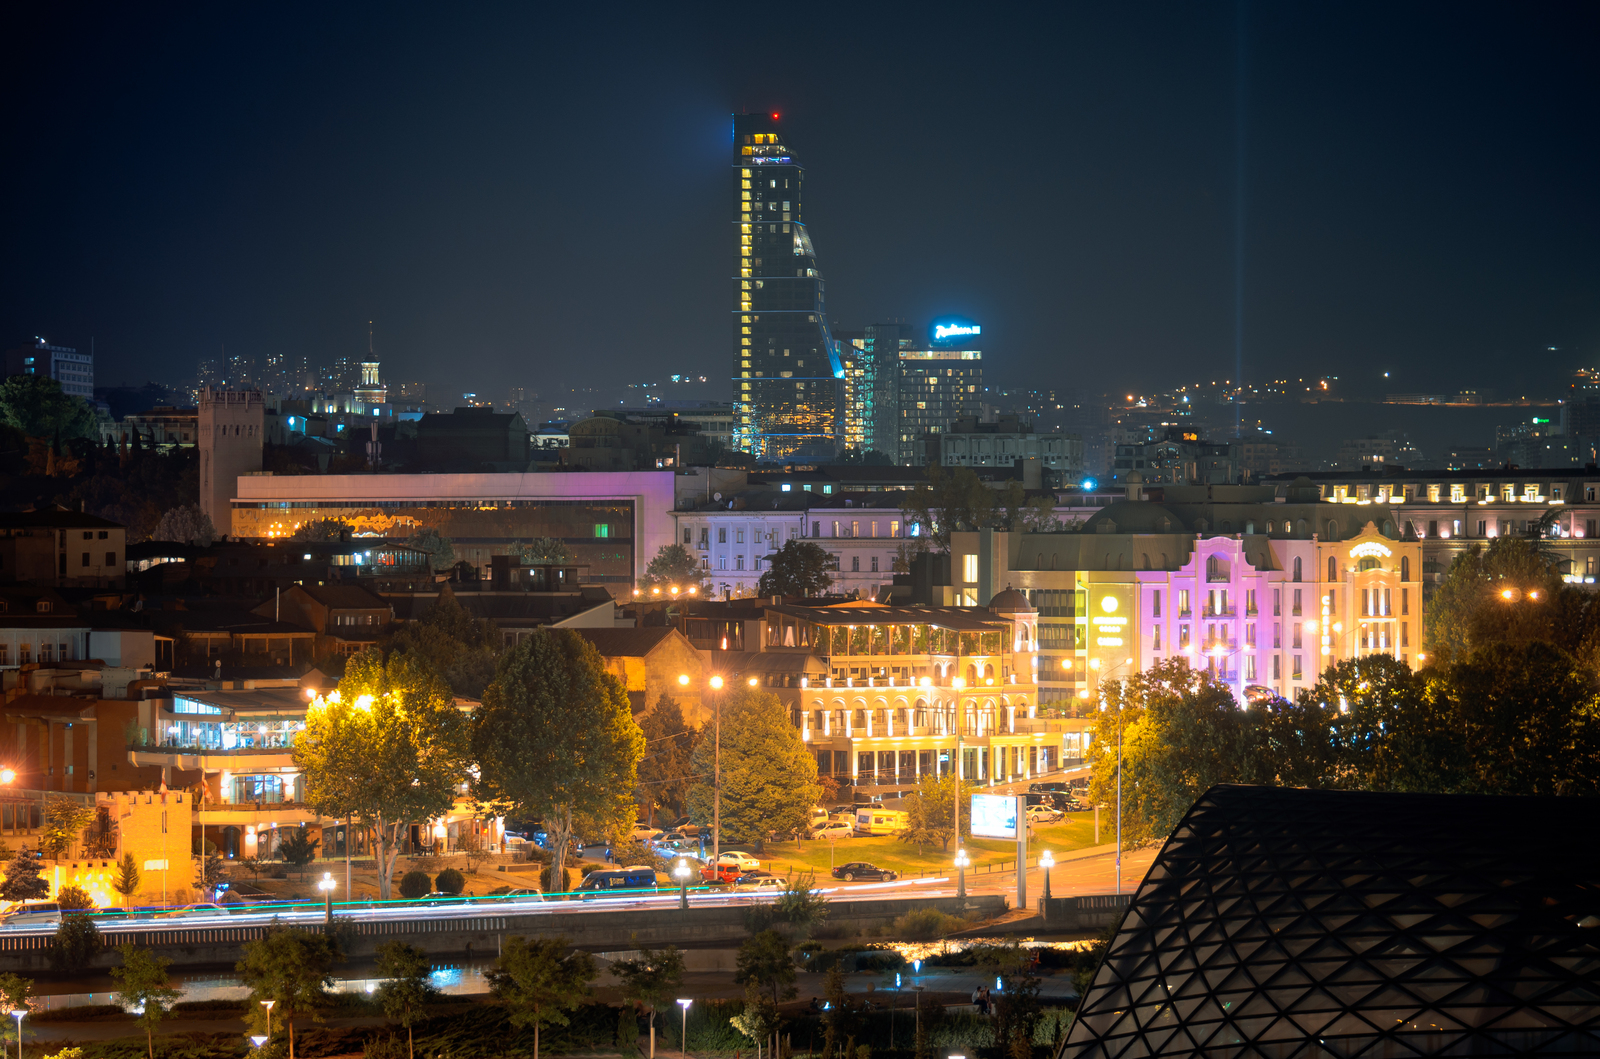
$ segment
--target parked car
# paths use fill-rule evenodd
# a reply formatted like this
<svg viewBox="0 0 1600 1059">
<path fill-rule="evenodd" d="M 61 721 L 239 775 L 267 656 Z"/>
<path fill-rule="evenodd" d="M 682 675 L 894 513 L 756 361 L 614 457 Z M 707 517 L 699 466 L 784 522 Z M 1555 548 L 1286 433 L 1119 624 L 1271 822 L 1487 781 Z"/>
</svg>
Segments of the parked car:
<svg viewBox="0 0 1600 1059">
<path fill-rule="evenodd" d="M 829 815 L 827 811 L 819 807 L 814 807 L 809 810 L 808 818 L 809 826 L 814 828 L 828 821 Z"/>
<path fill-rule="evenodd" d="M 761 862 L 755 857 L 747 852 L 734 850 L 722 852 L 718 858 L 718 864 L 733 864 L 739 866 L 743 872 L 758 870 Z"/>
<path fill-rule="evenodd" d="M 611 892 L 623 893 L 629 891 L 652 890 L 657 887 L 657 877 L 655 869 L 649 866 L 632 866 L 618 869 L 603 869 L 592 872 L 584 878 L 577 891 L 581 899 L 590 899 Z"/>
<path fill-rule="evenodd" d="M 1026 811 L 1027 820 L 1030 824 L 1041 823 L 1053 823 L 1063 818 L 1065 814 L 1059 809 L 1052 805 L 1041 804 L 1039 805 L 1030 805 Z"/>
<path fill-rule="evenodd" d="M 1067 790 L 1067 784 L 1063 781 L 1055 781 L 1051 782 L 1035 782 L 1030 784 L 1028 788 L 1029 793 L 1038 792 L 1059 792 Z"/>
<path fill-rule="evenodd" d="M 854 833 L 854 827 L 852 823 L 841 821 L 832 821 L 816 827 L 811 833 L 812 839 L 829 839 L 850 838 Z"/>
<path fill-rule="evenodd" d="M 62 914 L 61 906 L 55 902 L 30 902 L 19 905 L 0 920 L 5 926 L 48 926 L 53 927 L 59 925 Z"/>
<path fill-rule="evenodd" d="M 783 879 L 764 871 L 753 871 L 740 876 L 734 881 L 735 889 L 742 892 L 778 892 L 784 889 Z"/>
<path fill-rule="evenodd" d="M 649 843 L 657 840 L 665 833 L 661 830 L 640 824 L 633 828 L 628 837 L 630 841 Z"/>
<path fill-rule="evenodd" d="M 722 852 L 715 865 L 702 869 L 702 877 L 705 881 L 728 883 L 749 872 L 760 869 L 760 862 L 750 855 L 741 851 Z"/>
<path fill-rule="evenodd" d="M 154 918 L 164 919 L 204 918 L 229 915 L 227 909 L 213 903 L 198 903 L 184 906 L 178 909 L 157 913 Z"/>
<path fill-rule="evenodd" d="M 849 882 L 860 880 L 892 881 L 898 878 L 898 873 L 891 870 L 881 868 L 866 862 L 851 862 L 834 868 L 831 873 L 834 878 Z"/>
</svg>

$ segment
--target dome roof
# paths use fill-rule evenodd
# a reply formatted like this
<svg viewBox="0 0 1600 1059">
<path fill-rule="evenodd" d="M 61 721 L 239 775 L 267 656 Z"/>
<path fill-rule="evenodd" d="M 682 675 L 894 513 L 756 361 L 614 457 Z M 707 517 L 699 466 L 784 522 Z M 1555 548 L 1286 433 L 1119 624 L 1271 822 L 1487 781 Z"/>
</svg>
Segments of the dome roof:
<svg viewBox="0 0 1600 1059">
<path fill-rule="evenodd" d="M 1009 587 L 994 595 L 989 602 L 988 609 L 997 615 L 1021 612 L 1034 613 L 1034 609 L 1022 593 Z"/>
<path fill-rule="evenodd" d="M 1151 501 L 1120 500 L 1106 506 L 1087 519 L 1083 527 L 1084 533 L 1108 532 L 1146 534 L 1187 532 L 1183 521 L 1164 505 Z M 1111 524 L 1110 528 L 1101 528 L 1107 521 Z"/>
</svg>

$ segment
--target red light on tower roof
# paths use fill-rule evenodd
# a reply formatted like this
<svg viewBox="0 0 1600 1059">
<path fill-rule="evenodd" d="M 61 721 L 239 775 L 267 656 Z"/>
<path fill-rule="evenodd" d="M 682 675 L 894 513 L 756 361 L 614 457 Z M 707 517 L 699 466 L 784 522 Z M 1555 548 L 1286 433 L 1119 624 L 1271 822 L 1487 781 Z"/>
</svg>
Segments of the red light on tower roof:
<svg viewBox="0 0 1600 1059">
<path fill-rule="evenodd" d="M 771 115 L 773 120 L 779 120 L 779 114 L 775 112 Z"/>
</svg>

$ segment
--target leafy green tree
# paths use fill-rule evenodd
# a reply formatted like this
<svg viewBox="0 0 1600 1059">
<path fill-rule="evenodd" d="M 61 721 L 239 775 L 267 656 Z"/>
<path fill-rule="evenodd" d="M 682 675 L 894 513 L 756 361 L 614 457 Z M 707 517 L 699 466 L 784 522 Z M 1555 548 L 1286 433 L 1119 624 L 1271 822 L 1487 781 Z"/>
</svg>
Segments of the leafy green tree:
<svg viewBox="0 0 1600 1059">
<path fill-rule="evenodd" d="M 557 538 L 539 537 L 520 545 L 520 559 L 525 564 L 567 564 L 573 561 L 572 554 L 563 541 Z"/>
<path fill-rule="evenodd" d="M 40 874 L 41 866 L 39 860 L 27 849 L 20 849 L 6 865 L 4 882 L 0 884 L 0 898 L 9 901 L 39 900 L 49 895 L 50 889 L 49 884 Z"/>
<path fill-rule="evenodd" d="M 692 756 L 700 731 L 686 723 L 680 705 L 665 692 L 658 697 L 654 709 L 644 714 L 639 723 L 645 742 L 645 753 L 638 766 L 639 801 L 653 814 L 658 809 L 666 809 L 680 815 L 692 780 Z"/>
<path fill-rule="evenodd" d="M 161 518 L 154 530 L 153 539 L 178 542 L 207 547 L 217 538 L 218 534 L 209 516 L 196 503 L 169 509 Z"/>
<path fill-rule="evenodd" d="M 442 536 L 436 528 L 424 528 L 409 537 L 406 542 L 409 546 L 421 549 L 428 553 L 430 569 L 435 572 L 446 572 L 456 563 L 457 558 L 452 539 Z"/>
<path fill-rule="evenodd" d="M 0 973 L 0 1004 L 5 1012 L 16 1010 L 26 1010 L 30 1008 L 29 1000 L 32 995 L 34 981 L 11 972 Z M 14 1019 L 0 1018 L 0 1042 L 10 1043 L 18 1041 L 18 1026 Z"/>
<path fill-rule="evenodd" d="M 753 981 L 747 984 L 743 1009 L 740 1014 L 730 1018 L 730 1023 L 742 1034 L 758 1045 L 768 1041 L 778 1029 L 781 1021 L 775 1002 L 763 992 L 762 988 Z"/>
<path fill-rule="evenodd" d="M 293 1051 L 294 1020 L 302 1015 L 321 1022 L 320 1012 L 327 1000 L 326 988 L 334 982 L 332 968 L 344 959 L 335 937 L 327 933 L 303 931 L 275 921 L 267 927 L 263 938 L 244 945 L 244 958 L 236 964 L 236 970 L 251 991 L 247 1020 L 256 1031 L 264 1032 L 266 1019 L 261 1001 L 275 1001 L 273 1024 L 288 1027 L 291 1055 Z"/>
<path fill-rule="evenodd" d="M 766 930 L 753 935 L 740 948 L 737 952 L 735 982 L 741 985 L 752 985 L 762 990 L 769 991 L 773 1002 L 795 995 L 796 968 L 787 939 L 776 930 Z"/>
<path fill-rule="evenodd" d="M 404 623 L 382 645 L 386 652 L 403 651 L 425 658 L 445 679 L 455 694 L 470 698 L 478 698 L 495 674 L 496 661 L 503 648 L 503 635 L 493 620 L 476 618 L 460 605 L 449 585 L 440 585 L 440 597 L 421 621 Z"/>
<path fill-rule="evenodd" d="M 60 888 L 57 893 L 56 900 L 63 910 L 78 911 L 93 909 L 95 905 L 92 896 L 82 888 L 74 885 L 67 885 Z"/>
<path fill-rule="evenodd" d="M 925 846 L 938 845 L 942 851 L 948 851 L 951 840 L 956 837 L 954 815 L 957 802 L 964 808 L 960 818 L 962 838 L 970 837 L 970 815 L 965 809 L 977 787 L 969 781 L 958 780 L 952 771 L 942 774 L 924 773 L 919 779 L 917 790 L 906 800 L 907 826 L 896 834 L 897 839 L 916 846 L 919 853 Z"/>
<path fill-rule="evenodd" d="M 1200 793 L 1218 782 L 1237 782 L 1250 773 L 1251 724 L 1226 687 L 1207 672 L 1192 670 L 1182 658 L 1161 662 L 1122 681 L 1109 681 L 1101 686 L 1106 707 L 1094 720 L 1091 741 L 1092 774 L 1090 792 L 1093 801 L 1108 804 L 1115 801 L 1119 726 L 1122 733 L 1123 780 L 1121 790 L 1124 839 L 1137 842 L 1161 838 L 1169 833 Z"/>
<path fill-rule="evenodd" d="M 303 871 L 315 859 L 320 840 L 311 838 L 308 830 L 302 825 L 288 831 L 287 836 L 282 838 L 279 845 L 279 851 L 286 863 Z"/>
<path fill-rule="evenodd" d="M 768 567 L 758 581 L 758 594 L 762 596 L 790 596 L 809 597 L 822 594 L 831 586 L 834 558 L 824 548 L 809 541 L 789 539 L 779 551 L 768 558 Z"/>
<path fill-rule="evenodd" d="M 927 483 L 906 494 L 901 506 L 908 528 L 915 525 L 920 531 L 915 539 L 931 550 L 942 552 L 949 550 L 951 532 L 975 530 L 994 524 L 998 505 L 996 491 L 983 482 L 971 468 L 959 468 L 949 471 L 936 463 L 927 467 Z"/>
<path fill-rule="evenodd" d="M 341 520 L 332 518 L 323 518 L 303 523 L 294 530 L 291 539 L 298 541 L 313 542 L 336 542 L 344 539 L 344 535 L 349 532 L 349 525 Z"/>
<path fill-rule="evenodd" d="M 1257 752 L 1258 770 L 1245 778 L 1256 782 L 1391 791 L 1444 791 L 1458 788 L 1462 767 L 1458 735 L 1429 688 L 1429 679 L 1393 657 L 1373 656 L 1341 662 L 1327 669 L 1314 687 L 1300 695 L 1293 709 L 1276 708 L 1266 714 Z M 1328 763 L 1323 741 L 1332 744 L 1333 761 Z M 1299 746 L 1290 725 L 1299 725 Z"/>
<path fill-rule="evenodd" d="M 843 1059 L 854 1059 L 853 1052 L 847 1045 L 853 1042 L 858 1019 L 858 1003 L 846 990 L 843 970 L 840 962 L 835 962 L 826 973 L 824 983 L 824 998 L 826 1002 L 822 1018 L 824 1029 L 823 1059 L 834 1059 L 843 1052 Z"/>
<path fill-rule="evenodd" d="M 117 866 L 116 874 L 111 883 L 112 889 L 121 895 L 126 909 L 134 894 L 140 889 L 141 873 L 133 854 L 129 852 L 124 854 Z M 246 861 L 254 861 L 254 858 L 247 858 Z M 254 871 L 255 865 L 250 865 Z"/>
<path fill-rule="evenodd" d="M 1042 1007 L 1039 1001 L 1040 980 L 1033 972 L 1033 953 L 1014 941 L 986 947 L 982 961 L 989 973 L 997 975 L 1002 984 L 994 1000 L 993 1016 L 995 1041 L 1011 1059 L 1031 1059 L 1033 1034 L 1042 1013 Z"/>
<path fill-rule="evenodd" d="M 409 822 L 441 817 L 451 809 L 468 763 L 468 729 L 449 688 L 434 668 L 418 655 L 394 651 L 385 662 L 379 652 L 367 651 L 350 659 L 337 692 L 308 711 L 305 730 L 297 737 L 292 754 L 306 778 L 308 800 L 323 816 L 356 818 L 373 832 L 380 899 L 389 900 L 391 880 Z"/>
<path fill-rule="evenodd" d="M 75 972 L 84 968 L 102 949 L 102 940 L 99 930 L 91 916 L 81 911 L 64 911 L 50 946 L 49 957 L 52 967 L 61 972 Z"/>
<path fill-rule="evenodd" d="M 39 839 L 40 850 L 48 857 L 57 858 L 64 856 L 77 845 L 83 832 L 95 818 L 95 808 L 64 794 L 52 792 L 46 796 L 42 830 Z"/>
<path fill-rule="evenodd" d="M 401 941 L 391 941 L 377 947 L 377 973 L 386 980 L 378 987 L 377 996 L 386 1017 L 406 1028 L 408 1033 L 408 1057 L 414 1056 L 413 1026 L 427 1005 L 440 995 L 431 982 L 431 963 L 420 948 Z"/>
<path fill-rule="evenodd" d="M 534 1059 L 538 1059 L 541 1028 L 546 1025 L 566 1026 L 569 1013 L 591 994 L 588 984 L 596 975 L 595 961 L 588 953 L 571 949 L 567 938 L 531 939 L 513 937 L 506 940 L 500 957 L 487 975 L 493 993 L 509 1011 L 511 1025 L 519 1028 L 532 1025 L 535 1032 Z"/>
<path fill-rule="evenodd" d="M 826 920 L 830 910 L 828 899 L 816 886 L 815 873 L 803 872 L 791 876 L 773 902 L 753 902 L 746 911 L 746 926 L 752 935 L 774 929 L 793 942 L 807 936 Z"/>
<path fill-rule="evenodd" d="M 481 771 L 476 786 L 483 799 L 507 803 L 521 815 L 542 818 L 550 834 L 553 864 L 564 865 L 576 820 L 627 821 L 633 815 L 638 763 L 644 752 L 644 737 L 634 720 L 626 692 L 591 642 L 569 630 L 541 628 L 503 655 L 494 682 L 485 690 L 482 705 L 473 718 L 471 749 Z"/>
<path fill-rule="evenodd" d="M 893 466 L 895 462 L 889 455 L 875 449 L 863 449 L 856 447 L 848 446 L 841 449 L 835 462 L 844 465 L 869 466 Z"/>
<path fill-rule="evenodd" d="M 1447 574 L 1430 599 L 1424 613 L 1424 636 L 1434 664 L 1447 664 L 1463 657 L 1475 648 L 1495 642 L 1523 643 L 1546 640 L 1574 653 L 1585 633 L 1592 631 L 1594 619 L 1583 614 L 1588 596 L 1562 582 L 1558 557 L 1542 549 L 1535 540 L 1499 536 L 1485 545 L 1475 544 L 1454 558 Z"/>
<path fill-rule="evenodd" d="M 740 842 L 758 841 L 807 827 L 811 807 L 816 805 L 821 792 L 815 760 L 792 722 L 788 710 L 775 694 L 754 688 L 741 688 L 726 694 L 721 709 L 721 832 L 724 839 Z M 715 740 L 706 737 L 692 755 L 692 773 L 698 778 L 689 793 L 690 815 L 701 825 L 712 823 Z"/>
<path fill-rule="evenodd" d="M 82 399 L 64 393 L 57 381 L 43 375 L 13 375 L 0 382 L 0 421 L 30 437 L 67 440 L 75 438 L 92 438 L 98 434 L 98 419 L 93 409 Z"/>
<path fill-rule="evenodd" d="M 1593 673 L 1581 670 L 1570 656 L 1552 644 L 1541 642 L 1522 644 L 1500 642 L 1479 648 L 1452 667 L 1448 683 L 1435 679 L 1436 692 L 1459 737 L 1465 767 L 1460 790 L 1496 794 L 1592 796 L 1600 792 L 1600 705 Z"/>
<path fill-rule="evenodd" d="M 169 1013 L 169 1008 L 181 995 L 181 991 L 171 985 L 168 970 L 170 959 L 156 956 L 152 950 L 125 943 L 118 948 L 123 964 L 111 970 L 111 976 L 120 983 L 118 1002 L 126 1009 L 138 1010 L 137 1022 L 147 1031 L 147 1055 L 153 1059 L 153 1031 Z"/>
<path fill-rule="evenodd" d="M 623 998 L 644 1007 L 648 1013 L 652 1030 L 657 1012 L 675 997 L 684 973 L 684 955 L 674 946 L 670 945 L 660 951 L 641 946 L 638 958 L 618 960 L 611 965 L 611 972 L 619 980 Z"/>
<path fill-rule="evenodd" d="M 653 588 L 666 589 L 676 584 L 684 593 L 693 586 L 703 596 L 708 588 L 700 562 L 684 545 L 674 543 L 661 546 L 656 556 L 651 559 L 644 575 L 638 581 L 639 587 L 647 591 Z"/>
</svg>

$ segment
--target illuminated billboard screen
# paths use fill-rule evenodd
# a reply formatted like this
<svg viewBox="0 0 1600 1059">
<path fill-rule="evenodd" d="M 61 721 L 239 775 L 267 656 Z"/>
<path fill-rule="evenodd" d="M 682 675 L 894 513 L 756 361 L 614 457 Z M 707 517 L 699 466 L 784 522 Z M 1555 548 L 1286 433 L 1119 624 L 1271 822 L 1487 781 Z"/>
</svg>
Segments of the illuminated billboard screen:
<svg viewBox="0 0 1600 1059">
<path fill-rule="evenodd" d="M 1005 838 L 1016 838 L 1017 832 L 1016 796 L 980 795 L 971 796 L 971 834 L 976 837 Z"/>
</svg>

